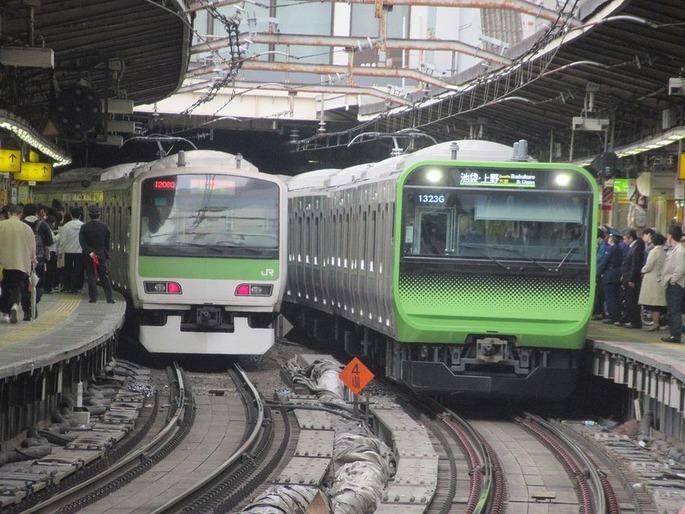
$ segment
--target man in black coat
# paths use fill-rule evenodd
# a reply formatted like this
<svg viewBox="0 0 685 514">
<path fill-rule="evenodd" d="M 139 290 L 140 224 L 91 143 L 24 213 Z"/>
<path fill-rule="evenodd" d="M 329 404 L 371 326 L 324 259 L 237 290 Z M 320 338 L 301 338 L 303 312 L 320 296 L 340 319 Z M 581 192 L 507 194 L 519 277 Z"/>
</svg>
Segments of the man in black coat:
<svg viewBox="0 0 685 514">
<path fill-rule="evenodd" d="M 37 263 L 33 266 L 39 280 L 35 285 L 36 303 L 40 303 L 44 290 L 44 285 L 47 266 L 47 257 L 49 257 L 49 247 L 54 244 L 53 233 L 48 223 L 40 216 L 39 207 L 35 204 L 27 204 L 24 208 L 24 215 L 23 222 L 30 226 L 34 233 L 36 240 L 36 253 Z M 34 313 L 37 317 L 37 309 L 32 313 L 31 299 L 31 295 L 28 287 L 22 290 L 21 306 L 23 311 L 23 321 L 31 321 Z"/>
<path fill-rule="evenodd" d="M 110 246 L 110 229 L 105 223 L 99 220 L 100 210 L 97 205 L 92 205 L 87 208 L 91 219 L 80 228 L 79 239 L 84 255 L 84 260 L 90 303 L 96 303 L 98 298 L 97 285 L 98 276 L 105 292 L 107 303 L 115 303 L 107 265 Z"/>
<path fill-rule="evenodd" d="M 628 248 L 624 256 L 622 268 L 622 284 L 624 292 L 625 309 L 624 326 L 628 328 L 641 328 L 642 326 L 640 307 L 638 303 L 641 280 L 641 271 L 644 260 L 645 245 L 642 239 L 638 238 L 635 230 L 631 228 L 623 230 L 623 239 Z"/>
</svg>

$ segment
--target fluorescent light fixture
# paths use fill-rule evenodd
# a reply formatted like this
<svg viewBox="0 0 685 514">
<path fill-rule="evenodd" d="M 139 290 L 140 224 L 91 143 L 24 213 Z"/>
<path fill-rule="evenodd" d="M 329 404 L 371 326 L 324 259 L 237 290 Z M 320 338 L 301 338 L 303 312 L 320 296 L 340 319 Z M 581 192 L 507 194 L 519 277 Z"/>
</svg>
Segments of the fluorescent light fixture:
<svg viewBox="0 0 685 514">
<path fill-rule="evenodd" d="M 135 133 L 135 124 L 133 121 L 119 120 L 107 120 L 106 125 L 108 133 Z"/>
<path fill-rule="evenodd" d="M 0 63 L 6 66 L 28 67 L 47 68 L 54 68 L 54 52 L 51 48 L 33 47 L 2 47 L 0 50 Z"/>
<path fill-rule="evenodd" d="M 677 142 L 681 140 L 685 140 L 685 126 L 679 126 L 671 129 L 659 135 L 628 145 L 616 148 L 614 151 L 619 158 L 635 155 L 664 147 Z M 583 167 L 588 165 L 593 158 L 585 157 L 574 162 Z"/>
<path fill-rule="evenodd" d="M 41 153 L 49 157 L 54 160 L 53 166 L 56 167 L 71 164 L 71 158 L 65 154 L 37 132 L 23 119 L 5 110 L 0 109 L 0 129 L 4 129 L 11 132 L 24 142 Z"/>
<path fill-rule="evenodd" d="M 685 139 L 685 126 L 680 126 L 671 129 L 661 134 L 645 140 L 629 145 L 615 149 L 615 152 L 619 158 L 637 154 L 656 149 L 675 143 L 682 139 Z"/>
<path fill-rule="evenodd" d="M 119 99 L 113 98 L 108 98 L 105 106 L 105 100 L 102 101 L 102 111 L 111 114 L 133 114 L 134 101 L 130 100 Z"/>
<path fill-rule="evenodd" d="M 121 147 L 123 144 L 123 136 L 119 135 L 108 134 L 106 139 L 97 141 L 97 144 L 103 145 L 107 145 Z"/>
</svg>

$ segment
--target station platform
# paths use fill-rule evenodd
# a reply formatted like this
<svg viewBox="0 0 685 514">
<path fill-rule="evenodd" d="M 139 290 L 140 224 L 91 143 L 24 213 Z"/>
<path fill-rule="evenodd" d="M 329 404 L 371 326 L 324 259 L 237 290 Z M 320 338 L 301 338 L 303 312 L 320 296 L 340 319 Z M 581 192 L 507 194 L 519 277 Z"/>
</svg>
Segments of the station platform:
<svg viewBox="0 0 685 514">
<path fill-rule="evenodd" d="M 96 374 L 113 359 L 118 340 L 118 333 L 124 323 L 127 303 L 121 294 L 115 293 L 116 304 L 108 304 L 100 291 L 101 300 L 94 304 L 89 303 L 86 291 L 78 295 L 65 293 L 44 294 L 38 306 L 38 317 L 33 321 L 22 321 L 22 312 L 16 324 L 0 323 L 0 443 L 17 436 L 27 427 L 39 422 L 55 410 L 61 394 L 69 393 L 78 382 Z"/>
<path fill-rule="evenodd" d="M 20 310 L 17 324 L 0 323 L 0 378 L 13 377 L 22 372 L 29 372 L 81 354 L 114 336 L 123 324 L 126 307 L 125 299 L 115 293 L 116 304 L 107 304 L 103 297 L 99 303 L 89 304 L 87 294 L 52 293 L 43 295 L 38 307 L 38 317 L 32 322 L 21 321 L 22 314 Z"/>
<path fill-rule="evenodd" d="M 27 322 L 19 320 L 17 324 L 0 323 L 0 444 L 18 435 L 28 426 L 32 426 L 54 411 L 61 394 L 70 394 L 77 383 L 97 374 L 113 360 L 118 341 L 118 334 L 124 323 L 127 303 L 121 294 L 115 293 L 116 304 L 107 304 L 103 298 L 96 304 L 89 303 L 87 293 L 78 295 L 59 293 L 44 295 L 38 306 L 39 315 L 35 321 Z M 685 344 L 662 343 L 661 338 L 668 336 L 668 331 L 653 332 L 605 324 L 600 321 L 591 321 L 588 334 L 588 348 L 592 356 L 592 372 L 598 377 L 626 387 L 628 395 L 641 400 L 633 409 L 652 412 L 659 421 L 659 430 L 665 435 L 685 444 Z M 632 412 L 637 417 L 642 413 Z"/>
<path fill-rule="evenodd" d="M 669 336 L 668 328 L 663 326 L 659 332 L 652 332 L 642 329 L 633 329 L 604 324 L 600 321 L 591 321 L 588 334 L 588 344 L 593 357 L 593 375 L 627 388 L 628 396 L 635 399 L 626 403 L 632 409 L 631 416 L 639 420 L 648 413 L 652 418 L 652 426 L 658 434 L 680 444 L 685 444 L 685 335 L 681 344 L 663 342 L 660 338 Z"/>
</svg>

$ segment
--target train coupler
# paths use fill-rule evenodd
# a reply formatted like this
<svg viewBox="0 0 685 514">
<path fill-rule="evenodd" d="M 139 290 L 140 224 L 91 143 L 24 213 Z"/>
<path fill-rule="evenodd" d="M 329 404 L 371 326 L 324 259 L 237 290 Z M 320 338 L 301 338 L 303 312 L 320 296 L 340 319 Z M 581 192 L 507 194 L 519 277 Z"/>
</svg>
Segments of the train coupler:
<svg viewBox="0 0 685 514">
<path fill-rule="evenodd" d="M 223 307 L 206 306 L 196 308 L 196 322 L 199 327 L 214 328 L 223 324 Z"/>
<path fill-rule="evenodd" d="M 509 340 L 492 337 L 476 338 L 476 357 L 480 360 L 491 363 L 500 362 L 507 359 L 507 347 L 509 343 Z"/>
</svg>

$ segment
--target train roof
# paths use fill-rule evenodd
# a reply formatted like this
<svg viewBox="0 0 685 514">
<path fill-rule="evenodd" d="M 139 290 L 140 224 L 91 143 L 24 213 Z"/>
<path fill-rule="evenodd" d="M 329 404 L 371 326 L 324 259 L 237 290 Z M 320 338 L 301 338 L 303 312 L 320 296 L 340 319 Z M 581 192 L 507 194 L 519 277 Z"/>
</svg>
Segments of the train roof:
<svg viewBox="0 0 685 514">
<path fill-rule="evenodd" d="M 309 189 L 323 189 L 361 181 L 378 179 L 400 173 L 408 167 L 417 162 L 424 161 L 432 161 L 453 160 L 473 162 L 483 161 L 494 162 L 501 162 L 512 161 L 514 156 L 514 147 L 494 142 L 479 140 L 459 140 L 441 143 L 424 148 L 412 153 L 392 157 L 376 163 L 369 163 L 341 169 L 323 169 L 300 174 L 292 178 L 288 183 L 289 191 L 295 191 Z"/>
<path fill-rule="evenodd" d="M 513 160 L 513 147 L 495 142 L 480 140 L 455 140 L 441 143 L 424 148 L 412 153 L 404 154 L 381 161 L 374 168 L 374 175 L 377 171 L 381 176 L 395 172 L 399 173 L 416 162 L 428 160 L 435 161 L 447 160 L 452 161 L 479 162 L 483 161 L 492 162 L 504 162 Z"/>
<path fill-rule="evenodd" d="M 134 170 L 135 175 L 148 171 L 156 171 L 168 168 L 211 166 L 238 169 L 242 172 L 253 173 L 259 173 L 258 168 L 239 154 L 232 154 L 225 152 L 210 150 L 191 150 L 189 151 L 180 151 L 176 154 L 167 156 L 163 158 L 143 164 Z"/>
<path fill-rule="evenodd" d="M 301 173 L 294 176 L 287 182 L 289 190 L 293 191 L 298 190 L 324 186 L 326 181 L 329 180 L 330 176 L 338 172 L 343 171 L 339 168 L 327 168 Z"/>
<path fill-rule="evenodd" d="M 52 179 L 52 183 L 80 182 L 84 180 L 91 182 L 99 180 L 102 174 L 105 170 L 103 168 L 95 167 L 81 167 L 67 170 L 55 175 Z"/>
<path fill-rule="evenodd" d="M 127 178 L 134 169 L 138 167 L 143 165 L 143 163 L 125 163 L 108 167 L 104 171 L 100 177 L 100 181 L 106 181 L 119 179 L 123 178 Z"/>
</svg>

